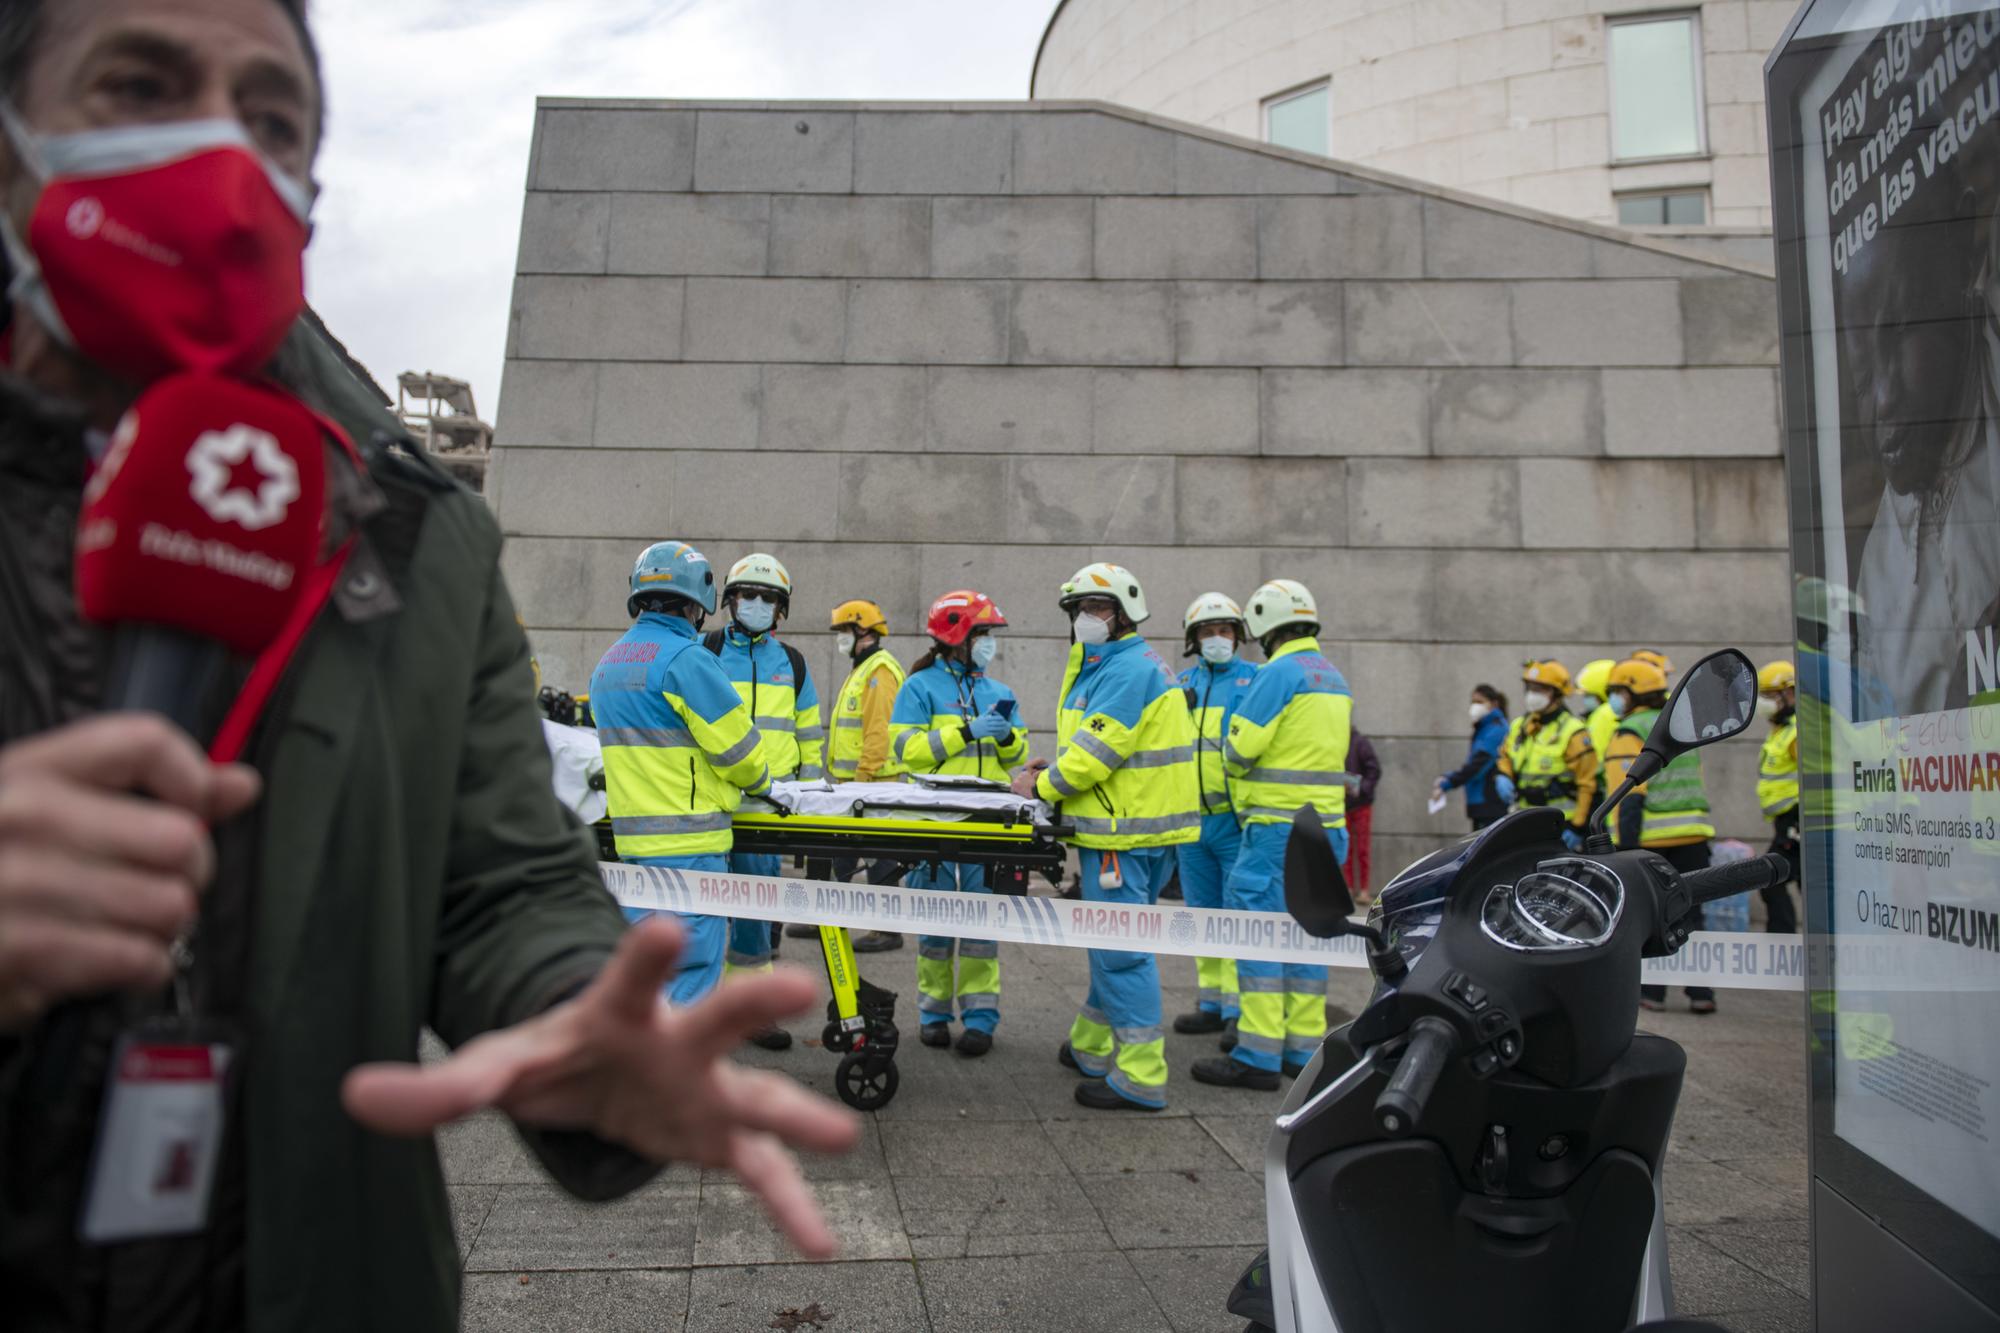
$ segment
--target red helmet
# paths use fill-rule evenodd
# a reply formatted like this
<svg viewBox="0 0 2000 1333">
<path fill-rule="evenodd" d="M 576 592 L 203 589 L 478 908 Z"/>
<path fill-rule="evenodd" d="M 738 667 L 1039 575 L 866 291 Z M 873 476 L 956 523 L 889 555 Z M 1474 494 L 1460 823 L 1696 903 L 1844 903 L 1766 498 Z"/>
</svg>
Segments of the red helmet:
<svg viewBox="0 0 2000 1333">
<path fill-rule="evenodd" d="M 964 643 L 974 629 L 980 627 L 1004 627 L 1009 623 L 991 598 L 972 590 L 956 590 L 943 595 L 932 604 L 927 616 L 927 631 L 936 641 L 955 648 Z"/>
</svg>

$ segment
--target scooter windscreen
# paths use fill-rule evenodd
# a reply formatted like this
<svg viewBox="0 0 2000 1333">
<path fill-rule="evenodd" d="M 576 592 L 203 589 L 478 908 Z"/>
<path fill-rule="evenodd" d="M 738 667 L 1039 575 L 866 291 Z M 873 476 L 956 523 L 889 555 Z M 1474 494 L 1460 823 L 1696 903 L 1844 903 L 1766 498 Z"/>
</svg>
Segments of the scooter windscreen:
<svg viewBox="0 0 2000 1333">
<path fill-rule="evenodd" d="M 1495 884 L 1488 890 L 1481 912 L 1481 930 L 1487 938 L 1509 949 L 1527 952 L 1543 952 L 1598 948 L 1610 940 L 1622 916 L 1626 898 L 1624 885 L 1614 871 L 1598 861 L 1574 857 L 1545 861 L 1513 883 Z"/>
</svg>

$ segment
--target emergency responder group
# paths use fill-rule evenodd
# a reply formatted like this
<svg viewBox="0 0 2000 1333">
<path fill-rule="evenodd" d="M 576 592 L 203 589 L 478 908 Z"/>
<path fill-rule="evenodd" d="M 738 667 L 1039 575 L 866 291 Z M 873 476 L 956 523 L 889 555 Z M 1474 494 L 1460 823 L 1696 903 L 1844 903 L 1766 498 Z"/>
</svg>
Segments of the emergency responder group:
<svg viewBox="0 0 2000 1333">
<path fill-rule="evenodd" d="M 825 726 L 804 658 L 778 636 L 794 590 L 786 567 L 767 553 L 744 556 L 719 583 L 707 558 L 681 541 L 647 546 L 632 569 L 627 606 L 634 625 L 597 664 L 587 699 L 602 747 L 612 835 L 624 861 L 775 876 L 777 857 L 733 852 L 732 816 L 745 794 L 783 805 L 782 780 L 885 781 L 916 773 L 984 778 L 1055 806 L 1077 849 L 1084 900 L 1149 905 L 1176 876 L 1191 906 L 1282 912 L 1284 847 L 1294 815 L 1313 806 L 1344 860 L 1353 700 L 1347 682 L 1318 646 L 1322 617 L 1311 591 L 1288 578 L 1265 583 L 1242 605 L 1219 591 L 1198 596 L 1183 615 L 1181 651 L 1195 662 L 1177 674 L 1140 632 L 1152 616 L 1139 577 L 1116 563 L 1091 563 L 1059 587 L 1056 600 L 1072 626 L 1051 759 L 1029 758 L 1029 731 L 1017 695 L 990 671 L 1008 620 L 991 596 L 966 588 L 937 597 L 925 618 L 929 647 L 907 669 L 886 646 L 890 626 L 879 604 L 857 598 L 835 608 L 829 627 L 852 666 Z M 1524 664 L 1523 703 L 1479 781 L 1507 805 L 1557 807 L 1577 848 L 1597 801 L 1621 782 L 1665 700 L 1671 666 L 1661 653 L 1637 651 L 1624 661 L 1593 661 L 1576 681 L 1553 659 Z M 1198 1006 L 1173 1020 L 1176 1032 L 1217 1034 L 1222 1054 L 1192 1064 L 1200 1082 L 1268 1091 L 1309 1061 L 1326 1031 L 1326 968 L 1217 958 L 1197 959 Z M 1150 952 L 1091 949 L 1088 988 L 1057 1058 L 1081 1076 L 1076 1101 L 1105 1111 L 1162 1109 L 1168 1082 L 1157 958 Z M 1000 1019 L 1001 967 L 994 942 L 920 936 L 917 963 L 921 1043 L 977 1058 L 991 1050 Z M 1686 755 L 1638 789 L 1619 808 L 1619 842 L 1656 849 L 1682 869 L 1706 864 L 1714 833 L 1697 754 Z M 685 916 L 690 945 L 668 998 L 686 1004 L 729 972 L 770 967 L 772 929 L 763 921 Z M 1796 847 L 1796 750 L 1790 665 L 1773 662 L 1760 677 L 1774 726 L 1761 758 L 1759 793 L 1779 846 Z M 946 863 L 912 870 L 911 887 L 991 893 L 985 866 Z M 1496 734 L 1479 710 L 1505 697 L 1484 685 L 1474 692 L 1475 734 Z M 870 933 L 855 942 L 862 952 L 901 947 L 901 936 Z M 1790 901 L 1781 887 L 1770 907 L 1773 929 L 1790 928 Z M 873 883 L 896 883 L 903 867 L 880 861 L 865 868 Z M 1434 788 L 1470 787 L 1472 760 Z M 1579 718 L 1566 702 L 1579 688 L 1597 706 Z M 1712 994 L 1690 989 L 1697 1012 L 1713 1011 Z M 776 1049 L 791 1039 L 775 1028 L 758 1039 Z"/>
<path fill-rule="evenodd" d="M 1073 626 L 1050 760 L 1029 759 L 1029 729 L 1016 694 L 990 671 L 1007 618 L 992 597 L 966 588 L 937 597 L 925 620 L 930 647 L 907 669 L 884 645 L 890 627 L 879 605 L 860 599 L 836 607 L 829 626 L 852 665 L 824 728 L 811 675 L 799 653 L 778 636 L 794 591 L 788 571 L 772 555 L 747 555 L 720 580 L 701 552 L 671 540 L 648 546 L 633 566 L 627 606 L 634 625 L 597 664 L 586 699 L 601 742 L 612 832 L 620 858 L 637 863 L 774 875 L 773 859 L 733 852 L 732 816 L 745 794 L 784 804 L 784 780 L 884 781 L 915 774 L 981 777 L 1056 806 L 1078 849 L 1085 900 L 1151 904 L 1177 874 L 1196 905 L 1281 911 L 1283 846 L 1294 813 L 1313 805 L 1342 853 L 1351 699 L 1346 682 L 1317 646 L 1321 617 L 1310 591 L 1287 579 L 1265 584 L 1244 607 L 1222 593 L 1204 594 L 1183 617 L 1183 650 L 1198 663 L 1178 675 L 1140 634 L 1151 614 L 1139 577 L 1115 563 L 1091 563 L 1061 586 L 1056 599 Z M 1200 1081 L 1267 1090 L 1304 1065 L 1325 1033 L 1325 968 L 1202 959 L 1202 1005 L 1176 1027 L 1222 1034 L 1223 1054 L 1192 1067 Z M 1076 1100 L 1094 1108 L 1156 1110 L 1166 1105 L 1167 1074 L 1158 965 L 1149 951 L 1090 950 L 1090 984 L 1057 1057 L 1081 1076 Z M 991 1050 L 1000 1018 L 1001 968 L 993 942 L 920 936 L 917 963 L 921 1042 L 976 1058 Z M 770 928 L 763 922 L 688 916 L 688 960 L 668 995 L 685 1004 L 732 971 L 770 966 Z M 946 863 L 912 870 L 911 886 L 978 894 L 993 891 L 984 866 Z M 901 937 L 872 935 L 855 942 L 862 951 L 899 947 Z M 875 864 L 869 878 L 891 883 L 902 867 Z M 1253 640 L 1267 659 L 1260 669 L 1242 656 Z M 762 1039 L 775 1048 L 790 1039 L 776 1029 Z"/>
</svg>

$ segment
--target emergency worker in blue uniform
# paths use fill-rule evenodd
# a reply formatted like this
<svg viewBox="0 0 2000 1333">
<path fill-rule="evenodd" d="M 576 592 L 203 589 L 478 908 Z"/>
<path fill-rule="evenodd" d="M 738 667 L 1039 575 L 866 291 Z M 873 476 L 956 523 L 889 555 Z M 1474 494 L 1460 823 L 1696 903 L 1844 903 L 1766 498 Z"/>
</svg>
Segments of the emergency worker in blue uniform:
<svg viewBox="0 0 2000 1333">
<path fill-rule="evenodd" d="M 815 688 L 802 654 L 777 638 L 777 624 L 788 615 L 793 585 L 786 567 L 770 554 L 752 553 L 732 566 L 722 588 L 722 599 L 731 614 L 730 626 L 705 638 L 766 741 L 773 782 L 822 779 L 825 735 Z M 739 919 L 731 927 L 724 972 L 769 971 L 772 965 L 774 926 L 761 920 Z M 775 877 L 781 873 L 782 857 L 768 853 L 733 853 L 730 868 L 740 874 Z M 767 1049 L 781 1050 L 791 1045 L 791 1036 L 775 1027 L 752 1039 Z"/>
<path fill-rule="evenodd" d="M 1268 659 L 1231 716 L 1223 753 L 1237 815 L 1244 828 L 1242 848 L 1225 887 L 1228 906 L 1240 910 L 1282 912 L 1284 852 L 1294 816 L 1308 805 L 1319 811 L 1338 861 L 1345 861 L 1348 845 L 1345 815 L 1346 763 L 1351 734 L 1352 695 L 1343 677 L 1321 652 L 1316 637 L 1322 622 L 1311 593 L 1295 580 L 1278 579 L 1259 588 L 1246 605 L 1246 623 Z M 1280 1069 L 1295 1074 L 1303 1069 L 1325 1034 L 1327 969 L 1323 966 L 1243 961 L 1238 963 L 1241 1010 L 1236 1039 L 1228 1057 L 1197 1061 L 1190 1070 L 1199 1082 L 1261 1090 L 1278 1088 Z"/>
<path fill-rule="evenodd" d="M 1186 904 L 1203 908 L 1223 908 L 1225 881 L 1240 852 L 1241 835 L 1222 758 L 1230 716 L 1251 685 L 1258 668 L 1240 655 L 1249 635 L 1239 604 L 1220 592 L 1207 592 L 1195 600 L 1184 614 L 1184 655 L 1201 658 L 1180 675 L 1194 722 L 1196 760 L 1203 808 L 1199 842 L 1178 847 L 1178 872 Z M 1174 1031 L 1184 1034 L 1218 1033 L 1235 1024 L 1239 1013 L 1237 967 L 1234 959 L 1201 957 L 1197 960 L 1198 1008 L 1174 1018 Z"/>
<path fill-rule="evenodd" d="M 603 657 L 591 677 L 591 693 L 604 765 L 609 813 L 618 855 L 627 862 L 697 871 L 727 871 L 733 839 L 731 818 L 743 795 L 768 796 L 772 781 L 764 739 L 715 657 L 701 648 L 700 625 L 719 603 L 711 566 L 699 551 L 683 542 L 665 541 L 645 548 L 634 565 L 627 606 L 635 624 Z M 682 915 L 688 943 L 667 994 L 674 1003 L 690 1004 L 720 982 L 729 921 L 717 916 Z M 626 919 L 636 921 L 652 913 L 627 908 Z"/>
</svg>

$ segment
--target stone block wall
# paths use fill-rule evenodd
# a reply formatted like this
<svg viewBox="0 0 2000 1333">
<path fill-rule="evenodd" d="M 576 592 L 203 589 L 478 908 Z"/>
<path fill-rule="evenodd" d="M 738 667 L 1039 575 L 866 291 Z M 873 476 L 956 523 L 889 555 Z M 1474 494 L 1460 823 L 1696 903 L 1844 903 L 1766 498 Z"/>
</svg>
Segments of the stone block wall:
<svg viewBox="0 0 2000 1333">
<path fill-rule="evenodd" d="M 1225 136 L 1098 106 L 763 106 L 545 101 L 539 110 L 490 492 L 509 537 L 505 565 L 550 682 L 576 689 L 623 625 L 626 571 L 643 544 L 669 535 L 694 542 L 722 567 L 753 548 L 779 554 L 799 584 L 791 625 L 826 698 L 839 687 L 826 613 L 855 595 L 883 603 L 906 661 L 920 651 L 922 610 L 944 590 L 974 585 L 996 596 L 1014 625 L 994 671 L 1017 688 L 1046 755 L 1066 637 L 1055 586 L 1086 561 L 1115 558 L 1141 575 L 1155 610 L 1148 637 L 1178 661 L 1182 608 L 1211 587 L 1241 599 L 1266 577 L 1299 577 L 1321 598 L 1327 650 L 1346 673 L 1387 769 L 1377 814 L 1378 879 L 1464 825 L 1423 811 L 1430 779 L 1463 756 L 1467 688 L 1490 680 L 1515 695 L 1522 661 L 1551 653 L 1571 664 L 1655 645 L 1687 664 L 1710 645 L 1741 643 L 1761 660 L 1786 651 L 1790 633 L 1771 282 L 1753 273 L 1592 227 L 1268 152 Z M 1755 837 L 1754 744 L 1711 751 L 1711 783 L 1730 832 Z"/>
</svg>

